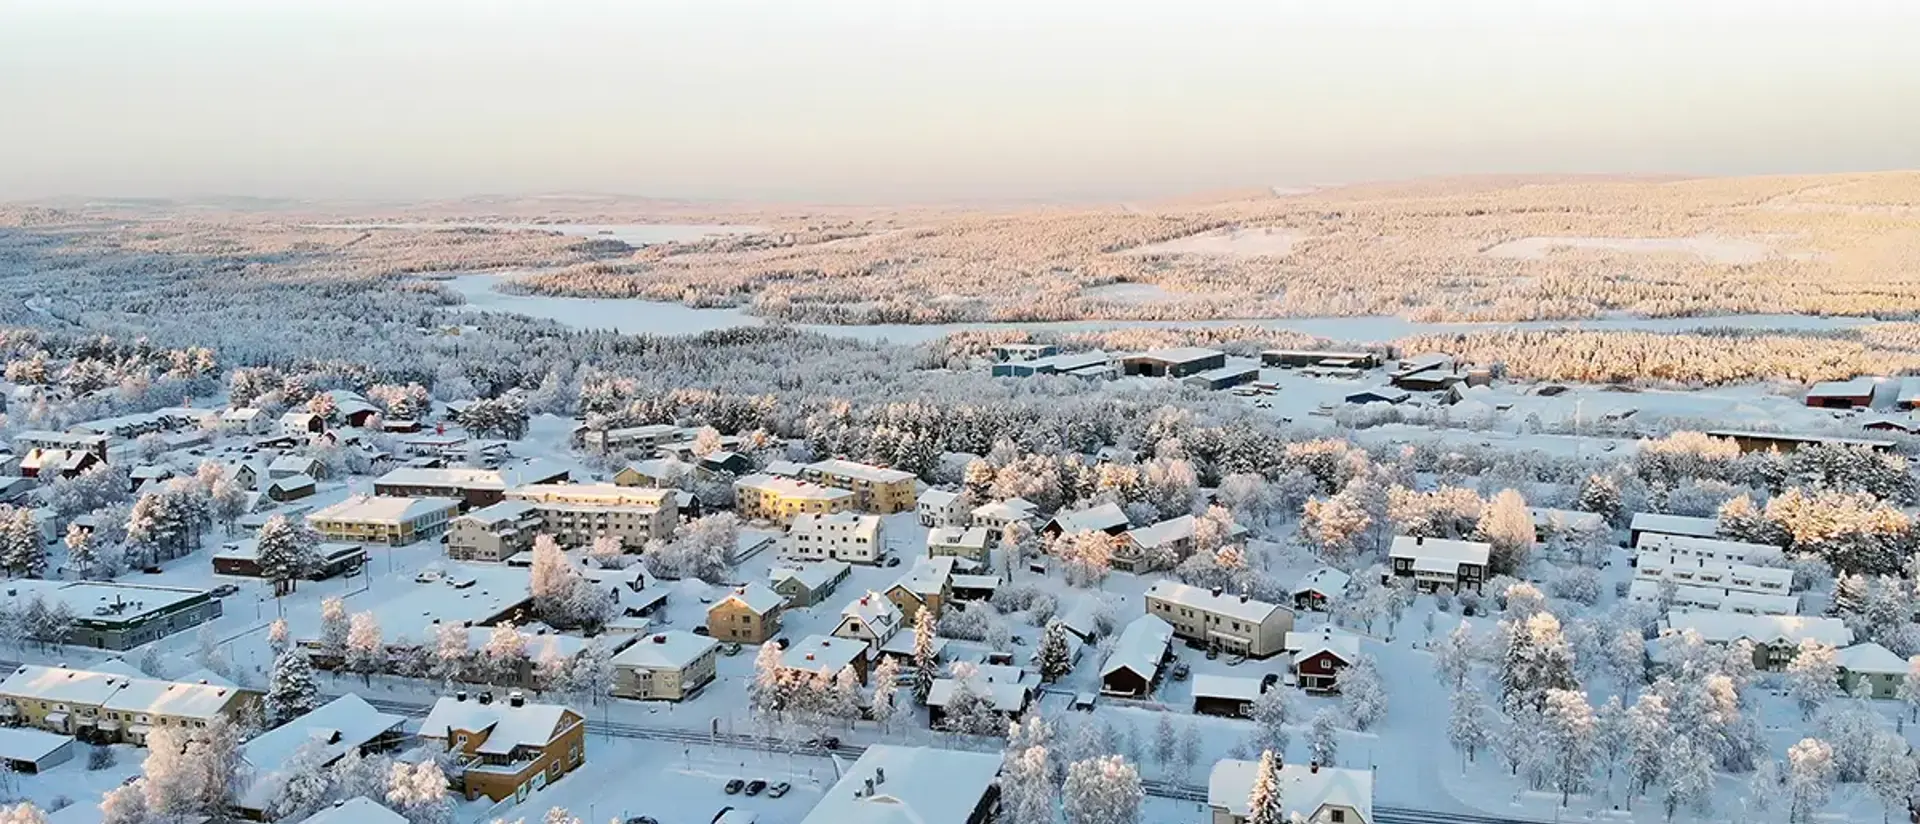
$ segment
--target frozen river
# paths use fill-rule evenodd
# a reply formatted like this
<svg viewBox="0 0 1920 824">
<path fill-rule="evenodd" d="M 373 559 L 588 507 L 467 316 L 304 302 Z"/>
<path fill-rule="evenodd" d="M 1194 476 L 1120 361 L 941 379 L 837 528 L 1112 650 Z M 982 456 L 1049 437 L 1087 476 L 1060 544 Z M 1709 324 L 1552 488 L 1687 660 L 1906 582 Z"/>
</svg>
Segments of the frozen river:
<svg viewBox="0 0 1920 824">
<path fill-rule="evenodd" d="M 824 334 L 863 340 L 912 344 L 931 340 L 955 331 L 997 329 L 1067 332 L 1128 328 L 1248 326 L 1292 330 L 1335 340 L 1382 341 L 1415 334 L 1470 331 L 1501 328 L 1571 328 L 1678 332 L 1707 327 L 1792 331 L 1844 329 L 1874 323 L 1873 319 L 1790 315 L 1744 315 L 1701 318 L 1614 318 L 1578 321 L 1546 321 L 1511 323 L 1449 323 L 1417 322 L 1390 316 L 1191 321 L 1148 321 L 1102 320 L 1014 323 L 965 323 L 926 325 L 798 325 Z M 446 281 L 474 310 L 508 312 L 552 320 L 580 329 L 611 329 L 626 333 L 667 335 L 688 334 L 766 323 L 763 319 L 734 308 L 696 308 L 674 303 L 635 300 L 517 295 L 495 291 L 493 287 L 513 274 L 477 274 L 454 277 Z"/>
</svg>

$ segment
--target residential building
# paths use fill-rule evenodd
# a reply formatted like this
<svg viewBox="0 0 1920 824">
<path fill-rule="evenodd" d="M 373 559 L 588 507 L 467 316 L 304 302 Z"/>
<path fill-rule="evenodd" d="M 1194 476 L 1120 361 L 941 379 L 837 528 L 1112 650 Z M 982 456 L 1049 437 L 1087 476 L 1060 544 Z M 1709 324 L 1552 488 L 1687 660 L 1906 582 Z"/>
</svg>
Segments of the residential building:
<svg viewBox="0 0 1920 824">
<path fill-rule="evenodd" d="M 799 560 L 833 560 L 870 565 L 878 564 L 885 547 L 883 524 L 881 517 L 850 512 L 838 512 L 831 514 L 800 513 L 794 516 L 788 532 L 781 541 L 781 552 L 784 557 Z"/>
<path fill-rule="evenodd" d="M 929 608 L 937 621 L 947 602 L 952 601 L 952 579 L 957 559 L 951 556 L 917 558 L 910 569 L 884 593 L 900 610 L 906 622 L 911 623 L 916 620 L 919 610 Z"/>
<path fill-rule="evenodd" d="M 73 668 L 21 665 L 0 683 L 0 699 L 6 702 L 16 723 L 97 743 L 125 743 L 144 746 L 148 733 L 159 727 L 202 728 L 219 717 L 238 718 L 242 713 L 258 711 L 261 694 L 227 685 L 183 683 Z"/>
<path fill-rule="evenodd" d="M 263 410 L 251 407 L 230 408 L 221 414 L 220 419 L 222 425 L 244 434 L 265 434 L 273 423 Z"/>
<path fill-rule="evenodd" d="M 1375 387 L 1361 390 L 1345 395 L 1344 401 L 1349 404 L 1362 405 L 1376 403 L 1398 404 L 1405 402 L 1411 398 L 1410 393 L 1404 389 L 1389 387 Z"/>
<path fill-rule="evenodd" d="M 1791 594 L 1771 594 L 1745 589 L 1672 583 L 1670 579 L 1637 578 L 1630 583 L 1627 598 L 1631 602 L 1657 605 L 1677 611 L 1702 611 L 1734 613 L 1752 615 L 1797 615 L 1800 607 L 1799 597 Z"/>
<path fill-rule="evenodd" d="M 282 503 L 309 497 L 317 491 L 317 481 L 311 476 L 301 474 L 272 479 L 266 486 L 264 494 L 268 499 Z"/>
<path fill-rule="evenodd" d="M 989 544 L 996 545 L 1000 542 L 1006 529 L 1016 521 L 1031 525 L 1038 508 L 1028 500 L 1017 498 L 991 502 L 976 507 L 971 511 L 969 521 L 971 526 L 987 529 Z"/>
<path fill-rule="evenodd" d="M 841 619 L 830 634 L 834 637 L 863 642 L 876 654 L 902 629 L 904 619 L 898 607 L 887 598 L 876 592 L 869 591 L 848 603 L 841 612 Z"/>
<path fill-rule="evenodd" d="M 634 451 L 645 452 L 675 441 L 690 440 L 691 436 L 685 430 L 670 424 L 650 424 L 606 430 L 585 430 L 580 435 L 582 447 L 603 453 L 610 452 Z"/>
<path fill-rule="evenodd" d="M 366 796 L 357 796 L 350 799 L 337 800 L 331 805 L 293 824 L 408 824 L 408 819 L 381 803 Z M 53 822 L 53 824 L 81 824 L 81 822 Z"/>
<path fill-rule="evenodd" d="M 1110 562 L 1113 569 L 1125 572 L 1145 572 L 1171 569 L 1186 559 L 1192 553 L 1197 517 L 1190 515 L 1183 515 L 1147 526 L 1127 530 L 1121 534 L 1113 549 Z M 1244 539 L 1249 530 L 1235 523 L 1222 538 L 1227 543 L 1236 543 Z"/>
<path fill-rule="evenodd" d="M 299 475 L 305 475 L 315 478 L 325 477 L 326 466 L 314 457 L 295 454 L 288 454 L 276 458 L 269 464 L 267 473 L 268 479 L 276 479 Z"/>
<path fill-rule="evenodd" d="M 494 469 L 473 467 L 427 468 L 404 466 L 389 471 L 374 481 L 374 494 L 391 497 L 450 498 L 459 500 L 461 511 L 488 506 L 506 499 L 509 490 L 532 485 L 565 484 L 570 474 L 566 467 L 551 461 L 535 460 Z"/>
<path fill-rule="evenodd" d="M 1254 658 L 1265 658 L 1283 650 L 1286 636 L 1293 628 L 1294 616 L 1290 609 L 1240 595 L 1225 594 L 1218 589 L 1209 590 L 1163 579 L 1154 583 L 1144 594 L 1146 612 L 1171 624 L 1176 635 L 1195 643 Z"/>
<path fill-rule="evenodd" d="M 1806 406 L 1811 407 L 1848 409 L 1870 407 L 1879 382 L 1871 377 L 1857 377 L 1849 380 L 1820 382 L 1811 387 L 1805 398 Z"/>
<path fill-rule="evenodd" d="M 1197 714 L 1244 718 L 1251 717 L 1252 704 L 1270 687 L 1274 674 L 1256 678 L 1199 673 L 1192 676 L 1192 711 Z"/>
<path fill-rule="evenodd" d="M 1453 591 L 1471 588 L 1478 592 L 1488 573 L 1491 545 L 1485 542 L 1404 536 L 1396 536 L 1392 542 L 1389 554 L 1393 576 L 1413 578 L 1417 587 L 1424 591 L 1436 591 L 1443 586 Z"/>
<path fill-rule="evenodd" d="M 1162 665 L 1168 660 L 1174 630 L 1170 624 L 1158 617 L 1150 614 L 1139 616 L 1127 625 L 1116 638 L 1113 647 L 1100 672 L 1102 694 L 1135 698 L 1146 698 L 1151 694 L 1160 677 Z"/>
<path fill-rule="evenodd" d="M 954 556 L 985 567 L 990 561 L 989 533 L 985 527 L 960 528 L 956 527 L 939 527 L 929 531 L 927 541 L 927 551 L 930 556 Z"/>
<path fill-rule="evenodd" d="M 1100 532 L 1117 537 L 1131 527 L 1131 523 L 1125 512 L 1115 503 L 1104 503 L 1082 510 L 1058 513 L 1042 527 L 1042 533 L 1049 538 L 1086 531 Z"/>
<path fill-rule="evenodd" d="M 1121 374 L 1131 376 L 1183 378 L 1227 366 L 1227 357 L 1225 353 L 1215 350 L 1195 347 L 1179 347 L 1151 351 L 1120 357 L 1119 367 Z"/>
<path fill-rule="evenodd" d="M 1643 537 L 1651 535 L 1669 535 L 1702 538 L 1715 538 L 1718 534 L 1718 519 L 1639 512 L 1633 515 L 1630 524 L 1629 547 L 1639 548 Z"/>
<path fill-rule="evenodd" d="M 998 752 L 974 752 L 880 744 L 867 747 L 800 824 L 990 824 L 998 818 L 1000 791 L 997 780 L 1003 759 Z"/>
<path fill-rule="evenodd" d="M 565 546 L 583 546 L 602 536 L 618 537 L 626 547 L 638 549 L 651 541 L 670 537 L 679 522 L 678 501 L 673 490 L 624 487 L 608 484 L 576 484 L 557 483 L 519 486 L 508 490 L 507 499 L 531 502 L 542 519 L 540 530 Z"/>
<path fill-rule="evenodd" d="M 521 552 L 529 551 L 542 523 L 542 517 L 533 502 L 522 500 L 507 500 L 473 510 L 452 520 L 447 531 L 446 549 L 448 557 L 455 560 L 501 562 Z"/>
<path fill-rule="evenodd" d="M 1351 577 L 1343 571 L 1330 567 L 1319 567 L 1302 576 L 1290 592 L 1297 610 L 1326 611 L 1332 603 L 1343 597 Z"/>
<path fill-rule="evenodd" d="M 929 727 L 942 730 L 949 705 L 964 691 L 983 698 L 1001 722 L 1001 727 L 1018 719 L 1027 711 L 1040 684 L 1038 676 L 1015 666 L 983 664 L 973 668 L 970 676 L 964 679 L 949 676 L 936 678 L 931 685 L 926 702 L 929 712 Z"/>
<path fill-rule="evenodd" d="M 614 474 L 611 480 L 615 485 L 626 487 L 673 488 L 680 486 L 682 480 L 692 475 L 695 469 L 694 465 L 669 458 L 656 458 L 629 463 Z"/>
<path fill-rule="evenodd" d="M 29 450 L 20 460 L 19 475 L 30 478 L 74 478 L 105 461 L 93 452 L 73 449 L 40 448 L 36 447 Z"/>
<path fill-rule="evenodd" d="M 853 491 L 855 508 L 877 514 L 889 514 L 912 510 L 916 504 L 916 478 L 912 473 L 869 465 L 842 459 L 829 459 L 806 465 L 802 476 L 807 480 L 828 486 Z"/>
<path fill-rule="evenodd" d="M 26 430 L 15 434 L 9 441 L 15 451 L 36 449 L 69 451 L 91 453 L 102 462 L 107 461 L 111 438 L 103 434 Z"/>
<path fill-rule="evenodd" d="M 1670 611 L 1659 624 L 1659 639 L 1651 643 L 1650 657 L 1657 663 L 1664 663 L 1664 646 L 1669 639 L 1689 631 L 1697 632 L 1708 645 L 1724 646 L 1742 638 L 1753 644 L 1755 669 L 1766 671 L 1783 671 L 1797 652 L 1800 642 L 1810 639 L 1837 649 L 1853 643 L 1853 633 L 1840 619 L 1827 617 L 1750 615 L 1708 611 Z"/>
<path fill-rule="evenodd" d="M 1644 548 L 1635 553 L 1633 574 L 1636 580 L 1671 581 L 1679 585 L 1715 587 L 1773 595 L 1786 595 L 1792 590 L 1793 570 L 1784 568 L 1768 567 L 1680 555 Z"/>
<path fill-rule="evenodd" d="M 810 635 L 792 644 L 782 652 L 780 660 L 781 669 L 806 673 L 822 679 L 834 679 L 842 670 L 852 669 L 861 684 L 866 683 L 870 658 L 870 646 L 862 641 L 821 635 Z"/>
<path fill-rule="evenodd" d="M 353 496 L 341 502 L 306 515 L 309 525 L 327 539 L 340 542 L 371 543 L 400 546 L 438 537 L 446 530 L 449 522 L 458 513 L 460 502 L 452 498 L 361 496 Z"/>
<path fill-rule="evenodd" d="M 6 581 L 0 607 L 19 616 L 35 598 L 49 607 L 61 606 L 75 618 L 61 643 L 112 650 L 127 650 L 198 626 L 223 615 L 221 600 L 206 590 L 188 588 L 112 582 L 15 579 Z"/>
<path fill-rule="evenodd" d="M 772 569 L 769 574 L 771 588 L 785 599 L 787 608 L 805 608 L 821 603 L 831 596 L 850 575 L 850 566 L 843 561 L 829 560 Z"/>
<path fill-rule="evenodd" d="M 276 433 L 282 437 L 294 438 L 304 443 L 310 436 L 325 432 L 325 421 L 321 416 L 307 412 L 288 412 L 279 417 Z"/>
<path fill-rule="evenodd" d="M 734 588 L 709 607 L 707 624 L 711 638 L 748 644 L 764 643 L 778 633 L 786 600 L 773 590 L 761 584 L 749 584 Z"/>
<path fill-rule="evenodd" d="M 614 673 L 612 695 L 619 697 L 640 700 L 682 700 L 693 695 L 714 679 L 719 645 L 714 639 L 678 630 L 669 630 L 644 637 L 612 658 Z"/>
<path fill-rule="evenodd" d="M 1281 820 L 1306 822 L 1310 824 L 1374 824 L 1373 795 L 1374 774 L 1371 770 L 1333 767 L 1311 764 L 1280 764 L 1277 776 L 1282 807 Z M 1250 817 L 1249 800 L 1259 767 L 1258 761 L 1226 759 L 1216 763 L 1210 774 L 1208 785 L 1209 824 L 1247 824 Z"/>
<path fill-rule="evenodd" d="M 1890 440 L 1857 438 L 1817 435 L 1800 435 L 1785 433 L 1726 430 L 1710 430 L 1706 434 L 1712 437 L 1733 440 L 1740 448 L 1742 452 L 1771 451 L 1791 452 L 1804 447 L 1818 445 L 1856 447 L 1881 452 L 1891 452 L 1898 444 Z"/>
<path fill-rule="evenodd" d="M 1338 680 L 1341 672 L 1357 660 L 1360 650 L 1359 637 L 1326 625 L 1318 632 L 1288 632 L 1283 645 L 1291 655 L 1296 684 L 1304 690 L 1314 693 L 1335 693 L 1339 691 Z"/>
<path fill-rule="evenodd" d="M 1857 695 L 1863 683 L 1870 698 L 1883 700 L 1896 698 L 1910 667 L 1909 662 L 1879 644 L 1868 642 L 1850 646 L 1837 650 L 1835 656 L 1842 691 L 1848 695 Z"/>
<path fill-rule="evenodd" d="M 787 524 L 798 514 L 828 514 L 851 511 L 856 508 L 856 495 L 848 490 L 773 474 L 755 474 L 738 479 L 734 484 L 736 498 L 735 509 L 741 518 L 751 520 L 765 520 Z"/>
<path fill-rule="evenodd" d="M 360 543 L 322 542 L 315 547 L 315 564 L 306 576 L 306 580 L 324 580 L 335 576 L 354 573 L 363 566 L 367 558 L 367 550 Z M 262 577 L 262 570 L 259 564 L 257 539 L 247 538 L 225 543 L 213 553 L 212 564 L 215 574 L 243 577 Z"/>
<path fill-rule="evenodd" d="M 1604 535 L 1610 530 L 1604 516 L 1597 513 L 1561 509 L 1532 507 L 1528 509 L 1535 531 L 1535 540 L 1543 542 L 1558 534 Z"/>
<path fill-rule="evenodd" d="M 561 705 L 530 703 L 516 690 L 504 701 L 491 701 L 485 695 L 470 700 L 464 691 L 437 701 L 420 728 L 419 739 L 454 755 L 457 764 L 449 781 L 470 801 L 482 796 L 497 802 L 543 787 L 585 763 L 585 719 L 578 713 Z"/>
<path fill-rule="evenodd" d="M 240 757 L 250 769 L 244 786 L 232 804 L 246 820 L 267 821 L 274 802 L 285 789 L 286 773 L 290 767 L 329 766 L 352 751 L 364 755 L 391 749 L 403 740 L 406 717 L 382 712 L 357 695 L 348 693 L 278 727 L 261 733 L 241 746 Z M 314 761 L 303 761 L 309 755 Z"/>
<path fill-rule="evenodd" d="M 1752 559 L 1778 554 L 1780 549 L 1772 545 L 1722 539 L 1649 532 L 1640 536 L 1635 545 L 1637 551 L 1654 553 L 1678 559 L 1692 559 L 1707 562 L 1746 564 Z"/>
<path fill-rule="evenodd" d="M 921 493 L 916 503 L 916 509 L 921 525 L 929 527 L 964 527 L 970 523 L 967 496 L 962 493 L 934 488 L 929 488 Z"/>
<path fill-rule="evenodd" d="M 735 477 L 750 474 L 755 470 L 751 458 L 738 452 L 729 450 L 720 450 L 699 457 L 695 464 L 697 473 L 703 478 L 712 479 Z"/>
</svg>

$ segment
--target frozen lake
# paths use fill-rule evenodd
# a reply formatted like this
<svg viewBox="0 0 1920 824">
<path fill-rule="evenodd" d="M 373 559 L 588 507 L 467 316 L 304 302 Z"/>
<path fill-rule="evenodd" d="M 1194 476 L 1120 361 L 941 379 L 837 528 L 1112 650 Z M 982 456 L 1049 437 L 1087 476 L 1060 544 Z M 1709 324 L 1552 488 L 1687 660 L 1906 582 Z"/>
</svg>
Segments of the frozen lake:
<svg viewBox="0 0 1920 824">
<path fill-rule="evenodd" d="M 571 236 L 602 238 L 620 241 L 635 247 L 664 243 L 693 241 L 711 237 L 735 234 L 746 234 L 758 231 L 758 227 L 730 225 L 674 224 L 610 224 L 454 222 L 448 223 L 413 222 L 409 223 L 347 224 L 324 224 L 319 228 L 384 229 L 427 231 L 454 229 L 487 229 L 503 231 L 535 231 L 554 232 Z"/>
<path fill-rule="evenodd" d="M 907 344 L 922 343 L 959 330 L 1024 329 L 1035 331 L 1072 332 L 1125 328 L 1171 328 L 1245 326 L 1292 330 L 1335 340 L 1382 341 L 1417 334 L 1511 328 L 1528 329 L 1569 328 L 1679 332 L 1708 327 L 1788 331 L 1809 331 L 1851 328 L 1877 322 L 1867 318 L 1784 315 L 1745 315 L 1696 318 L 1610 318 L 1580 321 L 1544 321 L 1513 323 L 1448 323 L 1418 322 L 1391 316 L 1185 321 L 1100 320 L 1016 323 L 964 323 L 929 325 L 796 325 L 800 328 L 840 337 Z M 607 329 L 636 334 L 680 335 L 761 324 L 766 320 L 733 308 L 695 308 L 676 303 L 615 299 L 515 295 L 494 291 L 494 285 L 514 276 L 510 274 L 473 274 L 454 277 L 443 281 L 466 299 L 471 309 L 515 313 L 552 320 L 580 329 Z"/>
</svg>

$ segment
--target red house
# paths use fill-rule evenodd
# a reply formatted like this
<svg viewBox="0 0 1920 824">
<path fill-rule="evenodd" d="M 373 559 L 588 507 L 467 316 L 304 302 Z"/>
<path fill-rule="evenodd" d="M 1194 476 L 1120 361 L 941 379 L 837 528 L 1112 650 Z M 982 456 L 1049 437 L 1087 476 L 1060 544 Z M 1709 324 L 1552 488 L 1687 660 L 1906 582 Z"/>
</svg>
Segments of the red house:
<svg viewBox="0 0 1920 824">
<path fill-rule="evenodd" d="M 1325 627 L 1318 632 L 1289 632 L 1286 637 L 1285 646 L 1292 654 L 1296 683 L 1305 691 L 1318 693 L 1338 693 L 1338 679 L 1341 672 L 1355 661 L 1359 654 L 1359 640 L 1356 636 Z"/>
</svg>

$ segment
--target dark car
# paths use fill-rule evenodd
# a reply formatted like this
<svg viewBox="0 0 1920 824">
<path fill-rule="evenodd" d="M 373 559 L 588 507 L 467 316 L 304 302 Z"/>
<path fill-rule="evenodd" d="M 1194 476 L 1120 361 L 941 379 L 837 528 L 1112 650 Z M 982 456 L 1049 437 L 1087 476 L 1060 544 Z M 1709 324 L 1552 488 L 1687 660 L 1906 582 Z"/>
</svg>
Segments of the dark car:
<svg viewBox="0 0 1920 824">
<path fill-rule="evenodd" d="M 626 819 L 625 824 L 658 824 L 657 820 L 649 816 L 631 817 Z"/>
<path fill-rule="evenodd" d="M 230 583 L 219 585 L 212 590 L 212 594 L 218 597 L 223 597 L 235 594 L 239 591 L 239 586 Z"/>
<path fill-rule="evenodd" d="M 754 779 L 746 784 L 745 789 L 745 794 L 749 796 L 754 796 L 766 789 L 767 785 L 766 781 L 758 779 Z"/>
<path fill-rule="evenodd" d="M 899 557 L 895 556 L 891 556 L 885 561 L 885 566 L 890 567 L 897 567 L 900 563 Z"/>
<path fill-rule="evenodd" d="M 818 749 L 836 750 L 841 746 L 841 741 L 837 737 L 831 736 L 811 739 L 807 743 L 807 747 Z"/>
<path fill-rule="evenodd" d="M 155 565 L 150 565 L 142 568 L 141 571 L 145 574 L 161 574 L 163 571 L 162 567 Z"/>
<path fill-rule="evenodd" d="M 783 796 L 791 790 L 791 783 L 782 781 L 773 785 L 767 790 L 767 795 L 772 798 L 778 798 Z"/>
<path fill-rule="evenodd" d="M 745 785 L 744 781 L 738 778 L 729 780 L 725 785 L 724 789 L 727 794 L 739 794 Z"/>
<path fill-rule="evenodd" d="M 710 636 L 710 629 L 705 625 L 698 625 L 693 630 L 694 634 L 704 636 Z"/>
</svg>

